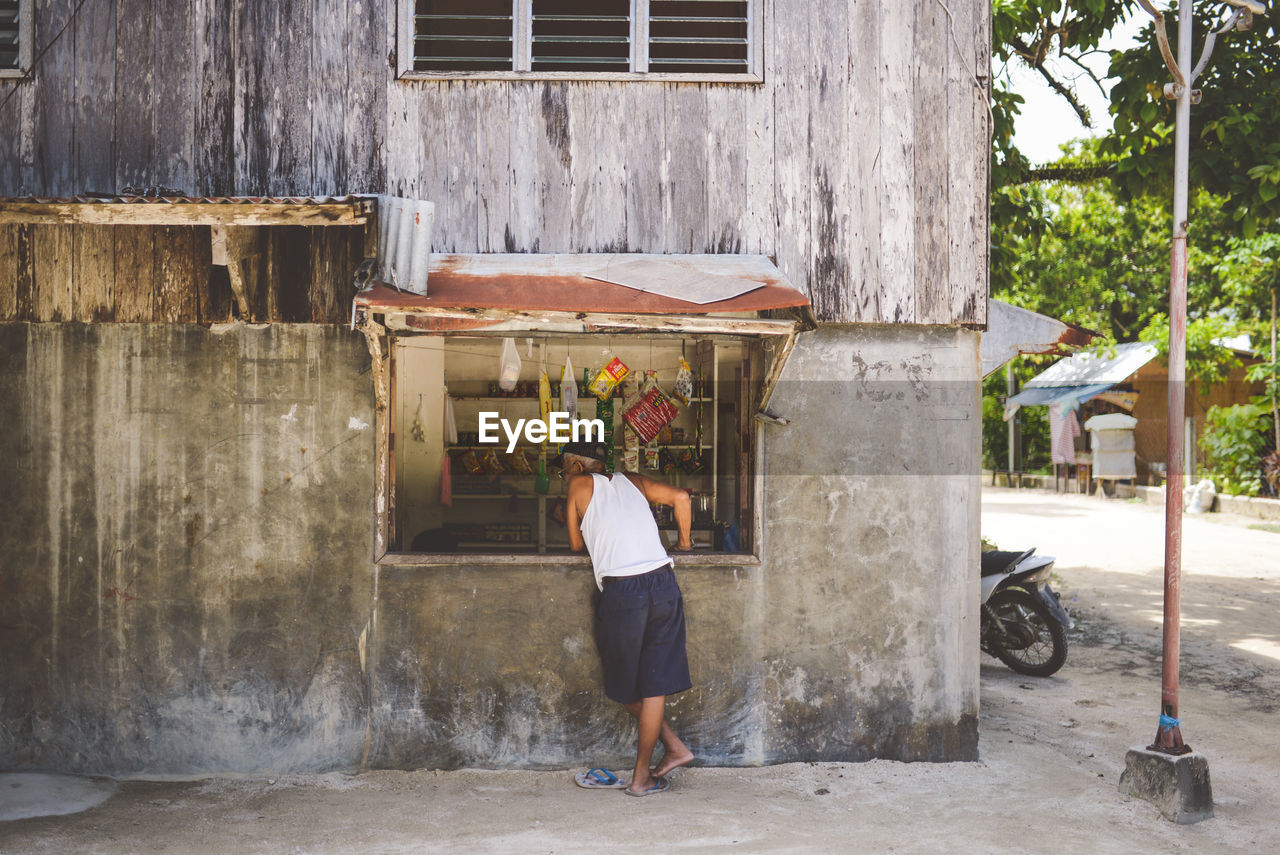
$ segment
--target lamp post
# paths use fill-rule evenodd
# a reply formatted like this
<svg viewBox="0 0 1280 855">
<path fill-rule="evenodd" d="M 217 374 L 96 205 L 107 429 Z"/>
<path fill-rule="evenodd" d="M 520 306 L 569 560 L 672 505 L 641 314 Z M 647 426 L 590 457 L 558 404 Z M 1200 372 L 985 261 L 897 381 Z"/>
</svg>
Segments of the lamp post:
<svg viewBox="0 0 1280 855">
<path fill-rule="evenodd" d="M 1157 803 L 1167 818 L 1180 822 L 1193 822 L 1212 816 L 1212 800 L 1206 758 L 1193 754 L 1181 735 L 1179 712 L 1180 605 L 1186 359 L 1188 187 L 1191 107 L 1202 95 L 1193 85 L 1207 64 L 1217 37 L 1232 28 L 1247 29 L 1253 16 L 1266 8 L 1254 0 L 1224 0 L 1233 9 L 1222 28 L 1209 34 L 1199 62 L 1188 75 L 1192 59 L 1193 0 L 1180 0 L 1178 19 L 1178 50 L 1175 58 L 1169 44 L 1163 15 L 1147 0 L 1137 1 L 1155 20 L 1155 32 L 1162 56 L 1174 80 L 1164 86 L 1165 98 L 1176 101 L 1173 206 L 1169 323 L 1166 518 L 1165 538 L 1162 684 L 1160 717 L 1155 741 L 1144 750 L 1129 751 L 1120 789 Z"/>
</svg>

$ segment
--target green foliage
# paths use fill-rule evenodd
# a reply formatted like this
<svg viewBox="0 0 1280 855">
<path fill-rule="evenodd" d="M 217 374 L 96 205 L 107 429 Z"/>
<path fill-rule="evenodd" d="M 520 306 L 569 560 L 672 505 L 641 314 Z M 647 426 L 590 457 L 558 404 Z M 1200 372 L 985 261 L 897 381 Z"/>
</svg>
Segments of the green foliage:
<svg viewBox="0 0 1280 855">
<path fill-rule="evenodd" d="M 1074 81 L 1046 64 L 1046 58 L 1064 56 L 1078 59 L 1096 48 L 1103 37 L 1126 16 L 1134 4 L 1133 0 L 1002 0 L 993 0 L 992 17 L 993 60 L 997 66 L 1019 61 L 1041 74 L 1049 85 L 1071 104 L 1079 116 L 1083 127 L 1093 127 L 1094 119 L 1076 96 Z M 992 92 L 993 127 L 992 186 L 996 188 L 1020 181 L 1031 165 L 1012 144 L 1013 122 L 1023 103 L 1022 96 L 998 85 Z"/>
<path fill-rule="evenodd" d="M 1004 371 L 999 371 L 984 380 L 982 401 L 983 423 L 982 439 L 983 467 L 1003 472 L 1008 466 L 1008 423 L 1003 420 L 1004 403 L 1007 397 L 1007 380 Z M 1051 472 L 1050 437 L 1046 407 L 1023 407 L 1018 412 L 1022 452 L 1020 460 L 1021 470 L 1025 472 Z M 1055 357 L 1028 357 L 1015 361 L 1014 366 L 1015 379 L 1020 385 L 1042 371 L 1054 361 Z"/>
<path fill-rule="evenodd" d="M 1189 182 L 1229 199 L 1232 220 L 1242 237 L 1249 238 L 1269 229 L 1280 216 L 1280 88 L 1275 82 L 1280 71 L 1280 14 L 1273 7 L 1267 15 L 1255 16 L 1249 32 L 1230 32 L 1220 37 L 1208 65 L 1194 86 L 1204 92 L 1201 103 L 1192 107 L 1192 155 Z M 1119 161 L 1116 178 L 1123 190 L 1131 194 L 1153 193 L 1167 199 L 1172 177 L 1175 104 L 1163 98 L 1163 85 L 1171 79 L 1156 45 L 1154 26 L 1145 28 L 1142 45 L 1113 55 L 1109 74 L 1118 79 L 1111 92 L 1111 110 L 1115 117 L 1113 131 L 1103 140 L 1102 153 Z M 1195 23 L 1197 59 L 1207 31 L 1221 27 L 1223 3 L 1200 3 Z M 1171 43 L 1176 43 L 1177 8 L 1165 13 Z"/>
<path fill-rule="evenodd" d="M 1199 441 L 1200 449 L 1206 453 L 1206 470 L 1209 478 L 1214 481 L 1218 491 L 1231 495 L 1257 496 L 1262 488 L 1261 456 L 1267 445 L 1266 430 L 1268 426 L 1268 413 L 1255 403 L 1228 407 L 1211 407 L 1206 416 L 1206 428 Z"/>
<path fill-rule="evenodd" d="M 1166 202 L 1149 197 L 1128 198 L 1117 192 L 1110 182 L 1101 181 L 1086 185 L 1053 184 L 1008 186 L 992 192 L 991 291 L 997 299 L 1103 333 L 1113 341 L 1131 341 L 1168 311 L 1170 221 Z M 1227 242 L 1216 227 L 1227 222 L 1222 198 L 1196 192 L 1192 197 L 1192 218 L 1204 227 L 1204 237 L 1189 248 L 1188 284 L 1192 318 L 1222 313 L 1220 307 L 1226 303 L 1224 282 L 1217 269 Z"/>
<path fill-rule="evenodd" d="M 1246 373 L 1247 380 L 1264 384 L 1263 394 L 1253 397 L 1253 403 L 1266 406 L 1270 408 L 1275 406 L 1276 401 L 1280 399 L 1280 358 L 1276 361 L 1266 361 L 1257 363 L 1251 366 Z"/>
<path fill-rule="evenodd" d="M 1268 335 L 1271 295 L 1273 289 L 1280 289 L 1280 232 L 1267 232 L 1248 238 L 1234 237 L 1230 239 L 1215 271 L 1224 284 L 1223 305 L 1235 312 L 1238 318 L 1259 341 Z"/>
<path fill-rule="evenodd" d="M 1209 385 L 1226 380 L 1230 370 L 1240 367 L 1241 362 L 1232 350 L 1216 343 L 1215 340 L 1231 337 L 1236 333 L 1236 325 L 1221 316 L 1210 316 L 1188 321 L 1186 333 L 1186 374 L 1188 382 L 1196 382 L 1204 393 Z M 1157 345 L 1161 359 L 1167 363 L 1169 339 L 1169 317 L 1163 313 L 1154 317 L 1151 322 L 1139 335 L 1139 340 Z"/>
</svg>

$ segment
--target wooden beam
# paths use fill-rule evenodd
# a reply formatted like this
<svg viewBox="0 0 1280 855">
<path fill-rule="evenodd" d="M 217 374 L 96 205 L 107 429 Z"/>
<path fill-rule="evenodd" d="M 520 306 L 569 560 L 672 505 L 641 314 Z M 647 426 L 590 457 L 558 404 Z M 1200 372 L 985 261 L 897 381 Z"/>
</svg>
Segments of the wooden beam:
<svg viewBox="0 0 1280 855">
<path fill-rule="evenodd" d="M 214 225 L 211 230 L 212 264 L 227 267 L 231 288 L 237 304 L 240 319 L 247 321 L 254 319 L 253 310 L 256 292 L 247 264 L 260 252 L 256 228 L 248 227 Z"/>
<path fill-rule="evenodd" d="M 358 199 L 353 201 L 304 203 L 282 202 L 184 202 L 8 201 L 0 202 L 0 224 L 27 223 L 54 225 L 78 224 L 156 226 L 355 226 L 367 224 L 373 215 L 374 200 Z"/>
<path fill-rule="evenodd" d="M 536 310 L 476 309 L 435 307 L 419 309 L 381 305 L 357 297 L 357 302 L 372 312 L 385 313 L 387 326 L 398 331 L 417 329 L 425 332 L 430 330 L 425 324 L 414 327 L 411 317 L 479 322 L 470 332 L 520 332 L 577 333 L 597 332 L 621 334 L 628 333 L 676 333 L 698 335 L 791 335 L 798 327 L 797 321 L 674 315 L 629 315 L 610 313 L 577 313 Z M 456 332 L 459 328 L 453 327 L 447 330 Z"/>
</svg>

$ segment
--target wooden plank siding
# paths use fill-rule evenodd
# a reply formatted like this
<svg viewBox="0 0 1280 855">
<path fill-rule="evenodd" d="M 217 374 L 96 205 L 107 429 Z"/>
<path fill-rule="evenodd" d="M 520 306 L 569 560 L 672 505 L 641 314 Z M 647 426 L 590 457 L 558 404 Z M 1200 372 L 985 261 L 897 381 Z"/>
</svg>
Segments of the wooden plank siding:
<svg viewBox="0 0 1280 855">
<path fill-rule="evenodd" d="M 322 195 L 376 191 L 435 200 L 434 250 L 454 252 L 766 253 L 811 298 L 820 321 L 984 325 L 986 318 L 989 5 L 981 0 L 937 2 L 901 3 L 894 0 L 761 0 L 763 83 L 398 80 L 394 79 L 397 0 L 226 0 L 104 0 L 79 6 L 72 0 L 34 0 L 35 42 L 42 47 L 62 31 L 27 83 L 0 82 L 0 121 L 13 131 L 0 141 L 0 196 L 47 196 L 165 186 L 193 195 Z M 207 229 L 99 226 L 63 241 L 49 225 L 0 229 L 0 318 L 154 321 L 169 317 L 210 324 L 240 315 L 224 270 L 182 261 L 208 251 Z M 263 254 L 247 264 L 253 320 L 344 320 L 339 294 L 355 268 L 339 269 L 354 241 L 307 256 L 320 231 L 297 228 L 261 236 Z M 46 277 L 62 269 L 85 274 L 62 295 Z M 139 266 L 147 248 L 168 260 L 144 275 Z M 194 290 L 181 296 L 171 291 L 179 281 Z"/>
<path fill-rule="evenodd" d="M 212 266 L 210 226 L 135 226 L 0 224 L 0 322 L 228 323 L 239 320 L 247 322 L 346 323 L 355 289 L 352 275 L 362 258 L 364 231 L 362 227 L 273 227 L 256 229 L 245 266 L 250 310 L 246 317 L 237 306 L 225 268 Z"/>
</svg>

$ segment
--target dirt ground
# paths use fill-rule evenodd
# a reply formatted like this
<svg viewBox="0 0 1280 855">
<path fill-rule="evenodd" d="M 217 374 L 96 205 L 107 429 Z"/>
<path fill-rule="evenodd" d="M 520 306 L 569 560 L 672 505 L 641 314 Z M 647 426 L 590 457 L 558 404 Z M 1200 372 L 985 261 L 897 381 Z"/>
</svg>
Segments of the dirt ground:
<svg viewBox="0 0 1280 855">
<path fill-rule="evenodd" d="M 1121 797 L 1116 788 L 1126 748 L 1151 741 L 1158 711 L 1163 516 L 1160 509 L 1121 501 L 1029 491 L 984 490 L 984 534 L 1005 549 L 1036 547 L 1057 557 L 1058 586 L 1078 623 L 1065 669 L 1051 679 L 1022 678 L 987 657 L 982 664 L 981 762 L 949 764 L 799 764 L 747 769 L 692 768 L 676 775 L 671 792 L 644 800 L 573 787 L 569 772 L 387 772 L 171 783 L 125 782 L 101 805 L 73 815 L 0 822 L 0 853 L 185 853 L 652 852 L 1021 852 L 1043 850 L 1131 853 L 1136 851 L 1259 852 L 1280 850 L 1280 767 L 1273 730 L 1280 687 L 1280 534 L 1248 528 L 1245 520 L 1187 517 L 1184 549 L 1183 734 L 1209 760 L 1216 803 L 1216 818 L 1193 826 L 1174 826 L 1143 801 Z M 0 774 L 0 805 L 7 785 Z"/>
</svg>

